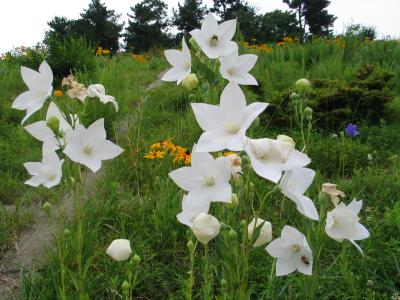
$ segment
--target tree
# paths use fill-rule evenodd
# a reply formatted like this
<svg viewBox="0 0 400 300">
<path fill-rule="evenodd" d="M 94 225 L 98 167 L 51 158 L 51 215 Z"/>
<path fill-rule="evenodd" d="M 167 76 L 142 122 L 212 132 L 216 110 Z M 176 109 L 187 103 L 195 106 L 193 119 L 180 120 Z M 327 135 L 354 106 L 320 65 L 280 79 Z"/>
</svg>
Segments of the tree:
<svg viewBox="0 0 400 300">
<path fill-rule="evenodd" d="M 283 37 L 298 37 L 300 34 L 300 30 L 298 26 L 297 21 L 295 14 L 289 11 L 274 10 L 274 11 L 266 13 L 263 15 L 258 17 L 259 19 L 259 29 L 254 37 L 256 38 L 259 43 L 275 42 L 282 41 Z"/>
<path fill-rule="evenodd" d="M 173 15 L 172 24 L 177 27 L 182 34 L 186 35 L 192 30 L 200 27 L 207 7 L 202 6 L 202 0 L 186 0 L 182 5 L 178 3 L 178 10 L 173 9 Z"/>
<path fill-rule="evenodd" d="M 301 40 L 303 41 L 307 38 L 306 30 L 306 26 L 308 26 L 309 32 L 311 35 L 326 36 L 331 32 L 331 28 L 336 18 L 336 17 L 328 13 L 326 9 L 330 5 L 330 0 L 282 0 L 293 10 L 295 10 L 297 18 L 298 23 L 298 27 L 300 31 L 301 35 Z"/>
<path fill-rule="evenodd" d="M 165 31 L 169 24 L 167 17 L 167 5 L 161 0 L 144 0 L 133 7 L 131 7 L 132 15 L 128 14 L 129 17 L 128 26 L 124 35 L 124 39 L 126 44 L 126 49 L 131 51 L 140 52 L 147 51 L 154 46 L 168 46 L 171 41 L 170 36 Z"/>
<path fill-rule="evenodd" d="M 45 35 L 45 41 L 51 38 L 61 41 L 64 41 L 71 33 L 72 28 L 74 20 L 68 20 L 68 19 L 64 17 L 59 17 L 57 16 L 47 23 L 50 28 L 51 29 L 47 31 Z"/>
<path fill-rule="evenodd" d="M 72 27 L 72 31 L 78 35 L 83 36 L 89 41 L 113 52 L 117 51 L 119 47 L 118 41 L 121 36 L 121 32 L 124 24 L 118 22 L 120 15 L 116 14 L 114 10 L 107 10 L 106 6 L 98 0 L 92 0 L 88 9 L 81 14 L 81 19 L 75 21 Z"/>
</svg>

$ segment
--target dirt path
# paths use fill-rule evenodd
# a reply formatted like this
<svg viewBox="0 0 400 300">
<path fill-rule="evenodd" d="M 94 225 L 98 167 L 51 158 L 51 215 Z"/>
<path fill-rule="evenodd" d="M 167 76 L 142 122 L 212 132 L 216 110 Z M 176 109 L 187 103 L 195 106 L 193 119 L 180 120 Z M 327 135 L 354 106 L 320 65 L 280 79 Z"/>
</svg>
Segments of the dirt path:
<svg viewBox="0 0 400 300">
<path fill-rule="evenodd" d="M 44 213 L 41 207 L 34 207 L 32 212 L 33 216 L 34 224 L 30 227 L 21 232 L 14 244 L 14 246 L 7 250 L 0 262 L 0 300 L 20 299 L 19 286 L 21 270 L 38 270 L 47 262 L 46 249 L 55 249 L 53 236 L 59 229 L 58 220 L 61 216 L 71 220 L 74 214 L 73 202 L 73 198 L 71 194 L 67 194 L 62 200 L 59 206 L 53 209 L 51 219 Z M 89 197 L 91 193 L 95 191 L 96 179 L 100 178 L 102 171 L 95 173 L 87 172 L 87 179 L 85 189 L 85 198 Z M 128 129 L 128 125 L 127 120 L 121 120 L 117 127 L 119 137 L 125 135 Z M 147 85 L 146 89 L 150 90 L 155 88 L 162 84 L 161 78 L 166 71 L 160 73 L 155 81 Z"/>
</svg>

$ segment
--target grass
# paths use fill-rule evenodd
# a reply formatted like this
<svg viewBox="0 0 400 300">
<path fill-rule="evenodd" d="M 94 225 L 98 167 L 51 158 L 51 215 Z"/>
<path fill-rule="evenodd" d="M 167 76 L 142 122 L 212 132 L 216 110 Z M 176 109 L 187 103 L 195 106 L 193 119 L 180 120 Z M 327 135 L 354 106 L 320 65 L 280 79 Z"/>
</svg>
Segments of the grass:
<svg viewBox="0 0 400 300">
<path fill-rule="evenodd" d="M 85 202 L 83 213 L 83 252 L 79 251 L 75 241 L 77 222 L 66 223 L 56 238 L 57 251 L 48 253 L 49 261 L 43 270 L 23 273 L 22 299 L 78 299 L 76 255 L 82 255 L 85 270 L 84 287 L 87 299 L 120 299 L 123 295 L 121 285 L 135 271 L 139 273 L 132 295 L 136 299 L 183 299 L 187 293 L 187 284 L 190 262 L 186 245 L 189 239 L 195 241 L 190 231 L 176 220 L 176 214 L 180 212 L 182 192 L 167 176 L 170 171 L 182 166 L 167 156 L 162 159 L 147 160 L 143 157 L 153 143 L 170 138 L 178 145 L 191 148 L 201 133 L 189 105 L 190 102 L 204 102 L 205 93 L 202 86 L 191 92 L 167 83 L 146 93 L 144 88 L 167 65 L 156 57 L 151 63 L 138 64 L 125 55 L 110 59 L 100 59 L 94 76 L 79 74 L 85 83 L 101 81 L 109 94 L 115 95 L 120 104 L 122 114 L 114 115 L 112 108 L 95 105 L 89 108 L 87 121 L 106 115 L 109 133 L 113 133 L 118 123 L 127 121 L 128 129 L 125 135 L 113 134 L 125 151 L 123 155 L 106 164 L 106 171 L 97 184 L 96 193 Z M 396 118 L 398 104 L 396 99 L 388 107 L 386 121 L 374 126 L 360 125 L 361 138 L 353 139 L 344 137 L 332 138 L 331 133 L 314 129 L 309 154 L 313 161 L 311 167 L 317 171 L 317 178 L 307 193 L 321 212 L 333 207 L 325 198 L 317 196 L 323 182 L 335 182 L 346 195 L 346 204 L 355 198 L 365 201 L 360 215 L 362 223 L 369 229 L 371 237 L 359 243 L 364 250 L 365 258 L 349 243 L 337 243 L 324 233 L 324 218 L 319 222 L 308 221 L 296 212 L 294 205 L 278 193 L 273 193 L 259 215 L 272 223 L 274 237 L 278 237 L 283 225 L 290 224 L 306 234 L 314 254 L 314 275 L 310 278 L 297 273 L 286 277 L 275 277 L 273 260 L 262 247 L 251 252 L 247 287 L 252 299 L 389 299 L 400 290 L 400 235 L 399 132 L 400 124 Z M 261 55 L 255 71 L 256 76 L 266 83 L 266 94 L 262 96 L 265 102 L 272 94 L 287 90 L 301 77 L 351 80 L 352 73 L 362 64 L 374 62 L 395 73 L 399 80 L 400 67 L 394 63 L 400 58 L 400 44 L 390 41 L 364 45 L 351 41 L 343 48 L 317 41 L 305 46 L 295 45 L 274 49 L 272 54 Z M 223 230 L 209 249 L 210 256 L 208 261 L 204 248 L 198 245 L 195 254 L 193 299 L 235 299 L 223 288 L 222 279 L 227 280 L 229 288 L 237 279 L 232 267 L 243 271 L 239 253 L 243 231 L 239 220 L 251 221 L 252 215 L 248 208 L 251 201 L 255 207 L 260 207 L 260 196 L 274 187 L 245 169 L 256 190 L 251 193 L 246 187 L 247 182 L 234 184 L 239 197 L 239 206 L 232 210 L 220 205 L 213 205 L 212 213 L 236 231 L 238 238 L 230 238 L 227 230 Z M 111 240 L 125 237 L 130 240 L 134 253 L 140 256 L 141 264 L 113 261 L 104 253 Z M 254 138 L 267 136 L 273 138 L 279 133 L 285 133 L 300 141 L 300 135 L 297 128 L 289 126 L 282 128 L 271 127 L 264 122 L 253 128 L 247 133 Z M 256 101 L 260 96 L 245 88 L 248 102 Z M 23 88 L 19 85 L 7 87 L 16 95 Z M 398 96 L 400 92 L 398 79 L 391 91 Z M 17 153 L 15 165 L 25 161 Z M 205 266 L 207 261 L 212 267 L 211 277 Z M 262 120 L 268 119 L 271 112 L 267 110 Z M 68 228 L 71 234 L 63 234 L 64 228 Z M 207 99 L 214 103 L 219 99 Z M 367 160 L 369 153 L 374 159 Z M 217 259 L 216 253 L 225 260 Z"/>
</svg>

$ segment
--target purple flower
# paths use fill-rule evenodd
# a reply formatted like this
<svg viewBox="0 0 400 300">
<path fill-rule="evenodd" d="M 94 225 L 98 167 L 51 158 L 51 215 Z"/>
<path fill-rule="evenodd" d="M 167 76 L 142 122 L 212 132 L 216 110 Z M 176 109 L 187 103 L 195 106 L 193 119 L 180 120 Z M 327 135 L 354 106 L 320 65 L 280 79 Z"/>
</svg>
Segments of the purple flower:
<svg viewBox="0 0 400 300">
<path fill-rule="evenodd" d="M 357 125 L 350 123 L 350 125 L 349 123 L 345 129 L 345 132 L 347 136 L 354 137 L 359 135 L 360 133 L 361 132 L 357 131 Z"/>
</svg>

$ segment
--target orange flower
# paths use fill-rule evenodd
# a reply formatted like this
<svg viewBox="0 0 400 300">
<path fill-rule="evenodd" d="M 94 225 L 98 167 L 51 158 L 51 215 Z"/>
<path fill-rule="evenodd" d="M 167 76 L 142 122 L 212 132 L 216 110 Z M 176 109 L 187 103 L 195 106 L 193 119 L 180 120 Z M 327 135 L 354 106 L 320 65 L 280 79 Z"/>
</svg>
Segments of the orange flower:
<svg viewBox="0 0 400 300">
<path fill-rule="evenodd" d="M 55 90 L 53 94 L 53 96 L 57 97 L 61 97 L 63 95 L 62 91 L 58 90 Z"/>
</svg>

